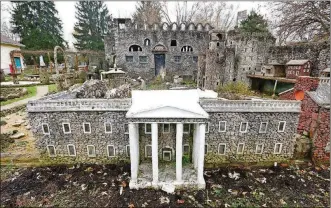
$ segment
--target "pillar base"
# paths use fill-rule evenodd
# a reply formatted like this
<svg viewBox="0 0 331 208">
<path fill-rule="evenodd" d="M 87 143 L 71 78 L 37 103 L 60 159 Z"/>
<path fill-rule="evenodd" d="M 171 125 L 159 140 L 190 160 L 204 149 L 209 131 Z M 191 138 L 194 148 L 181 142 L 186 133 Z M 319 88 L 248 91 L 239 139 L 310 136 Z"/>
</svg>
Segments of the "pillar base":
<svg viewBox="0 0 331 208">
<path fill-rule="evenodd" d="M 202 181 L 200 181 L 196 184 L 198 185 L 198 189 L 205 189 L 206 188 L 206 184 L 204 180 Z"/>
</svg>

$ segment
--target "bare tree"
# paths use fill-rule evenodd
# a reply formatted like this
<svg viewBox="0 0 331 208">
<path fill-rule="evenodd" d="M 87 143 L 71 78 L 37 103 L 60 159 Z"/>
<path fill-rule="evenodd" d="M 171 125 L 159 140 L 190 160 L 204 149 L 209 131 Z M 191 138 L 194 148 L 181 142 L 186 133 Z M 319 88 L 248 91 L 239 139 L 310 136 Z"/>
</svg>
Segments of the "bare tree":
<svg viewBox="0 0 331 208">
<path fill-rule="evenodd" d="M 311 40 L 319 36 L 323 38 L 329 38 L 330 24 L 330 1 L 283 1 L 273 3 L 271 10 L 273 14 L 275 20 L 273 23 L 274 27 L 277 31 L 278 38 L 280 43 L 284 42 L 287 40 L 302 40 L 304 39 Z"/>
<path fill-rule="evenodd" d="M 137 4 L 135 13 L 133 15 L 133 19 L 136 23 L 141 24 L 145 24 L 151 25 L 155 23 L 160 23 L 161 21 L 161 6 L 160 2 L 154 1 L 141 1 Z"/>
<path fill-rule="evenodd" d="M 10 23 L 8 18 L 5 18 L 1 17 L 1 34 L 6 36 L 12 39 L 17 40 L 17 36 L 16 36 L 11 32 L 12 30 L 12 25 Z M 8 3 L 1 2 L 1 13 L 10 13 L 10 5 L 8 5 Z"/>
<path fill-rule="evenodd" d="M 183 23 L 187 23 L 192 22 L 195 16 L 199 10 L 200 8 L 201 2 L 196 2 L 189 6 L 187 1 L 183 1 L 185 2 L 177 2 L 175 9 L 175 22 L 178 24 Z M 161 9 L 162 16 L 166 22 L 170 23 L 169 24 L 173 22 L 171 18 L 170 19 L 171 13 L 170 15 L 168 5 L 166 1 L 165 0 L 162 4 L 162 11 Z"/>
</svg>

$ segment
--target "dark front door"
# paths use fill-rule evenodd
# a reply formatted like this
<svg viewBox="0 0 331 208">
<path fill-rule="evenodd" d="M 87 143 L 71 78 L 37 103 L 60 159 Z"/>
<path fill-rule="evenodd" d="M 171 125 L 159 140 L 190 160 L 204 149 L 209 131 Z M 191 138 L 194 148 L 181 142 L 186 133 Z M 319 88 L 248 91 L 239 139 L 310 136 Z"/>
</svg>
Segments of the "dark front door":
<svg viewBox="0 0 331 208">
<path fill-rule="evenodd" d="M 160 74 L 161 69 L 165 67 L 165 54 L 154 54 L 155 68 L 155 74 L 156 76 Z"/>
</svg>

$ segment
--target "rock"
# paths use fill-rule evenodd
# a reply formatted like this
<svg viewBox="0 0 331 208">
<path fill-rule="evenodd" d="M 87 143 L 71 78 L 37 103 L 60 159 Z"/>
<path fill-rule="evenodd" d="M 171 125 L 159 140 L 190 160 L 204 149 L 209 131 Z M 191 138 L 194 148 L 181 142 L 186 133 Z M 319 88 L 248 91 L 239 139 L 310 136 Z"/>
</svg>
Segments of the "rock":
<svg viewBox="0 0 331 208">
<path fill-rule="evenodd" d="M 18 139 L 23 137 L 26 135 L 24 133 L 20 132 L 19 132 L 15 134 L 10 136 L 10 138 L 14 139 Z"/>
<path fill-rule="evenodd" d="M 161 189 L 167 193 L 171 194 L 174 193 L 175 189 L 175 186 L 172 184 L 164 184 Z"/>
<path fill-rule="evenodd" d="M 303 131 L 303 135 L 306 136 L 308 136 L 308 132 L 307 131 Z"/>
<path fill-rule="evenodd" d="M 195 198 L 199 203 L 204 203 L 205 199 L 205 195 L 204 191 L 200 190 L 199 190 L 196 195 Z"/>
<path fill-rule="evenodd" d="M 31 128 L 31 126 L 29 125 L 25 127 L 27 129 L 25 130 L 30 130 Z"/>
<path fill-rule="evenodd" d="M 22 126 L 20 125 L 24 123 L 24 121 L 22 120 L 18 120 L 13 123 L 15 124 L 12 124 L 12 126 L 17 127 Z"/>
<path fill-rule="evenodd" d="M 164 203 L 169 204 L 170 203 L 170 199 L 167 197 L 161 196 L 160 199 L 160 204 L 166 204 Z M 147 203 L 146 204 L 147 206 Z"/>
</svg>

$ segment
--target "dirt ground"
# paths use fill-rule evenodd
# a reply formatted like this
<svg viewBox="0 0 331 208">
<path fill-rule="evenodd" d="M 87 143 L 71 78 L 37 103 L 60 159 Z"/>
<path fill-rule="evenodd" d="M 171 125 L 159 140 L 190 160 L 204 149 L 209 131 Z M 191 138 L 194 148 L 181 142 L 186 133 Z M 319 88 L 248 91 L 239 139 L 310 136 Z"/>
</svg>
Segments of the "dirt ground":
<svg viewBox="0 0 331 208">
<path fill-rule="evenodd" d="M 300 167 L 278 167 L 245 169 L 241 168 L 225 168 L 206 170 L 205 175 L 207 186 L 206 190 L 201 191 L 191 190 L 184 190 L 171 195 L 159 190 L 148 189 L 130 190 L 128 186 L 130 171 L 130 166 L 103 165 L 77 165 L 72 167 L 62 166 L 31 168 L 18 168 L 7 166 L 1 168 L 1 205 L 6 207 L 27 206 L 70 207 L 174 207 L 273 207 L 329 207 L 330 203 L 329 197 L 330 171 L 326 166 L 316 167 L 305 165 Z M 119 192 L 123 186 L 122 194 Z"/>
</svg>

